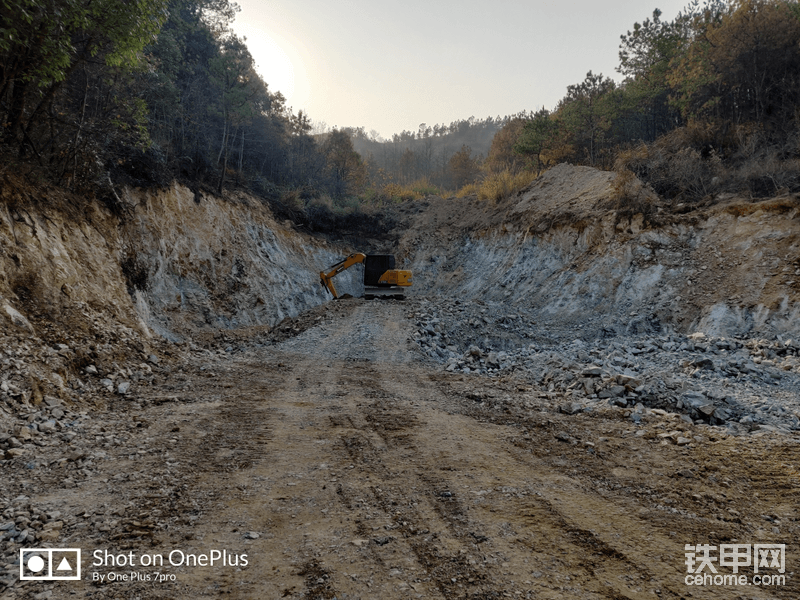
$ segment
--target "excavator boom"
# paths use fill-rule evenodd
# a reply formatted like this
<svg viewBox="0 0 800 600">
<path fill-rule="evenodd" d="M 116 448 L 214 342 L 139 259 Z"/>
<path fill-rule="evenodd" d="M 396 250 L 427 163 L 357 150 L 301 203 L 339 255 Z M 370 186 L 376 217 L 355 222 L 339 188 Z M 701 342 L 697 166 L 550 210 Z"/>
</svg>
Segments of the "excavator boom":
<svg viewBox="0 0 800 600">
<path fill-rule="evenodd" d="M 356 264 L 363 263 L 366 259 L 366 255 L 362 253 L 353 253 L 341 261 L 329 267 L 327 271 L 320 271 L 320 281 L 323 287 L 329 290 L 334 298 L 338 299 L 339 297 L 332 280 L 338 274 Z"/>
</svg>

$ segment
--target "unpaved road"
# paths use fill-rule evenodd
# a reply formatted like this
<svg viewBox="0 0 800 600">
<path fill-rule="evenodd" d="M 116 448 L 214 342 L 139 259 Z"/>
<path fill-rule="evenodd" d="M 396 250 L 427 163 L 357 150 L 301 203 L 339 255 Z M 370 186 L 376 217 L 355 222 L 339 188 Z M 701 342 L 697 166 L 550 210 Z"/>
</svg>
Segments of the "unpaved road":
<svg viewBox="0 0 800 600">
<path fill-rule="evenodd" d="M 559 398 L 517 381 L 446 373 L 417 361 L 408 344 L 408 308 L 403 303 L 350 300 L 307 318 L 295 336 L 273 346 L 187 364 L 149 398 L 157 405 L 93 417 L 106 423 L 98 448 L 115 432 L 127 432 L 124 444 L 104 444 L 110 458 L 66 487 L 59 475 L 31 498 L 40 505 L 61 506 L 70 519 L 56 545 L 83 548 L 83 581 L 13 586 L 4 593 L 14 599 L 52 592 L 51 598 L 374 598 L 800 598 L 796 569 L 798 546 L 797 501 L 799 453 L 797 445 L 776 435 L 733 438 L 714 428 L 685 424 L 676 416 L 647 414 L 637 426 L 618 407 L 575 415 L 558 413 Z M 786 543 L 786 586 L 687 587 L 684 544 Z M 94 549 L 135 555 L 206 554 L 215 549 L 239 556 L 240 566 L 93 567 Z M 174 574 L 175 582 L 92 581 L 108 573 Z M 694 442 L 681 448 L 658 435 L 678 430 Z M 752 566 L 739 571 L 752 577 Z"/>
</svg>

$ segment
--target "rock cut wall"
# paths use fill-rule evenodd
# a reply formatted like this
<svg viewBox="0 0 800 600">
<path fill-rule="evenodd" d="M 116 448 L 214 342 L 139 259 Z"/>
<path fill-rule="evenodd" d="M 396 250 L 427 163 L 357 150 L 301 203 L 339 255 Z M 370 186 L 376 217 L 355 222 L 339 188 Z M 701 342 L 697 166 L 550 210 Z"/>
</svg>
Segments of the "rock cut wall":
<svg viewBox="0 0 800 600">
<path fill-rule="evenodd" d="M 734 198 L 689 215 L 661 215 L 661 225 L 646 225 L 642 214 L 623 217 L 613 206 L 613 174 L 584 167 L 559 166 L 549 171 L 519 195 L 495 206 L 476 199 L 436 200 L 427 211 L 409 216 L 401 242 L 415 276 L 415 293 L 507 303 L 531 310 L 542 322 L 583 330 L 590 335 L 655 333 L 663 329 L 685 333 L 700 331 L 716 336 L 752 335 L 800 337 L 800 202 L 796 197 L 758 201 Z"/>
<path fill-rule="evenodd" d="M 319 283 L 319 271 L 340 259 L 343 251 L 295 231 L 290 224 L 278 224 L 264 205 L 242 193 L 223 200 L 205 196 L 198 198 L 187 188 L 175 185 L 167 190 L 129 192 L 128 199 L 135 208 L 134 215 L 123 227 L 123 261 L 138 261 L 131 265 L 134 272 L 140 267 L 146 279 L 135 292 L 138 310 L 155 332 L 167 337 L 198 328 L 231 328 L 260 325 L 273 325 L 306 309 L 329 300 L 330 296 Z M 359 268 L 354 268 L 337 276 L 336 285 L 340 293 L 360 294 Z"/>
<path fill-rule="evenodd" d="M 343 250 L 295 231 L 290 224 L 277 223 L 267 207 L 243 193 L 222 198 L 195 195 L 190 189 L 176 184 L 164 190 L 126 190 L 122 196 L 125 216 L 119 220 L 100 203 L 70 197 L 55 191 L 37 192 L 45 197 L 32 198 L 21 184 L 4 186 L 0 220 L 0 314 L 5 326 L 21 330 L 37 328 L 36 314 L 55 328 L 91 330 L 97 319 L 111 321 L 146 339 L 154 334 L 177 342 L 197 331 L 252 326 L 271 326 L 310 307 L 328 301 L 331 297 L 319 284 L 318 272 L 341 258 Z M 337 276 L 336 285 L 341 294 L 361 295 L 359 267 Z"/>
</svg>

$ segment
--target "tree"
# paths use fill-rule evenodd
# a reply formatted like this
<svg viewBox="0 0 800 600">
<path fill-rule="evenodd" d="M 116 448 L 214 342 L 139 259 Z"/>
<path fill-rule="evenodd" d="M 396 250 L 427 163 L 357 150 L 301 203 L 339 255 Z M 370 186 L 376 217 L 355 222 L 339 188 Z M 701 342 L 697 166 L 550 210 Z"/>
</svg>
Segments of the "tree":
<svg viewBox="0 0 800 600">
<path fill-rule="evenodd" d="M 448 170 L 451 181 L 456 190 L 476 180 L 480 172 L 480 168 L 479 159 L 472 155 L 472 151 L 469 146 L 463 145 L 460 150 L 453 154 L 448 163 Z"/>
<path fill-rule="evenodd" d="M 366 182 L 366 168 L 359 154 L 354 150 L 351 138 L 346 131 L 334 129 L 328 136 L 322 146 L 322 152 L 326 160 L 326 171 L 328 178 L 328 184 L 332 194 L 336 198 L 342 198 L 350 194 L 360 193 Z"/>
<path fill-rule="evenodd" d="M 218 96 L 217 111 L 223 118 L 222 139 L 217 163 L 222 162 L 222 168 L 217 191 L 222 192 L 227 167 L 229 150 L 231 143 L 230 128 L 234 129 L 233 140 L 234 142 L 242 126 L 250 121 L 257 111 L 256 102 L 261 102 L 259 110 L 263 112 L 269 109 L 269 97 L 266 91 L 266 86 L 254 69 L 254 61 L 242 39 L 232 36 L 223 42 L 220 55 L 210 61 L 211 82 L 215 85 Z"/>
<path fill-rule="evenodd" d="M 590 70 L 582 83 L 568 86 L 566 97 L 561 101 L 557 110 L 559 117 L 572 137 L 577 147 L 582 149 L 588 164 L 594 166 L 598 160 L 600 150 L 605 140 L 605 135 L 611 126 L 611 120 L 613 116 L 610 112 L 608 104 L 603 101 L 611 91 L 615 89 L 614 81 L 599 74 L 595 75 Z"/>
<path fill-rule="evenodd" d="M 537 171 L 541 170 L 543 164 L 542 155 L 555 147 L 558 141 L 557 136 L 559 124 L 552 114 L 547 109 L 543 108 L 534 114 L 532 118 L 525 121 L 521 132 L 514 146 L 514 151 L 519 154 L 531 156 L 535 159 Z"/>
<path fill-rule="evenodd" d="M 677 126 L 678 120 L 676 113 L 669 104 L 670 86 L 668 79 L 671 71 L 672 62 L 685 52 L 690 40 L 689 17 L 685 14 L 679 14 L 673 22 L 661 21 L 661 10 L 655 9 L 651 19 L 635 23 L 632 30 L 621 36 L 618 72 L 626 76 L 623 95 L 628 104 L 625 108 L 628 124 L 632 120 L 636 120 L 634 115 L 642 115 L 644 127 L 639 128 L 639 139 L 652 140 Z M 628 135 L 634 137 L 634 132 L 629 130 Z"/>
<path fill-rule="evenodd" d="M 415 154 L 410 148 L 406 148 L 400 158 L 400 162 L 399 166 L 403 184 L 407 184 L 414 180 L 417 174 L 417 157 Z"/>
<path fill-rule="evenodd" d="M 485 167 L 489 172 L 498 173 L 507 170 L 515 173 L 526 167 L 527 159 L 519 152 L 515 148 L 529 120 L 523 117 L 516 117 L 508 120 L 502 128 L 495 134 L 486 159 Z"/>
<path fill-rule="evenodd" d="M 102 56 L 106 65 L 119 67 L 134 65 L 139 61 L 143 47 L 153 40 L 166 18 L 167 0 L 139 0 L 135 2 L 119 2 L 115 0 L 5 0 L 1 6 L 3 27 L 0 31 L 0 99 L 10 95 L 5 123 L 6 140 L 21 144 L 30 139 L 29 126 L 53 97 L 58 89 L 78 66 L 97 56 Z"/>
<path fill-rule="evenodd" d="M 790 122 L 794 121 L 800 87 L 800 21 L 797 17 L 797 2 L 761 0 L 737 0 L 727 5 L 709 3 L 693 17 L 694 40 L 673 71 L 670 80 L 675 90 L 675 102 L 686 118 L 713 119 L 719 126 L 728 121 L 738 125 L 753 122 L 762 124 L 776 133 L 785 132 Z"/>
</svg>

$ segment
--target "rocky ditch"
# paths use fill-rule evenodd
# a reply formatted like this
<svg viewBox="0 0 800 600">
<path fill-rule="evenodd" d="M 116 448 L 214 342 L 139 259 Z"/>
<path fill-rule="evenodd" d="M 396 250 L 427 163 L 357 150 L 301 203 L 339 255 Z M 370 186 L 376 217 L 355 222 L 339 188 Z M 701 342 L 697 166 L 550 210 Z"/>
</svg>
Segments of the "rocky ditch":
<svg viewBox="0 0 800 600">
<path fill-rule="evenodd" d="M 563 411 L 572 414 L 595 409 L 601 402 L 632 410 L 629 416 L 636 423 L 644 409 L 656 409 L 681 415 L 685 421 L 723 427 L 734 435 L 763 431 L 800 432 L 800 340 L 714 337 L 698 332 L 687 335 L 664 331 L 657 335 L 621 336 L 593 328 L 559 328 L 557 324 L 537 322 L 530 312 L 500 303 L 432 297 L 412 300 L 407 315 L 416 328 L 412 336 L 417 350 L 449 372 L 498 377 L 512 374 L 535 385 Z"/>
</svg>

